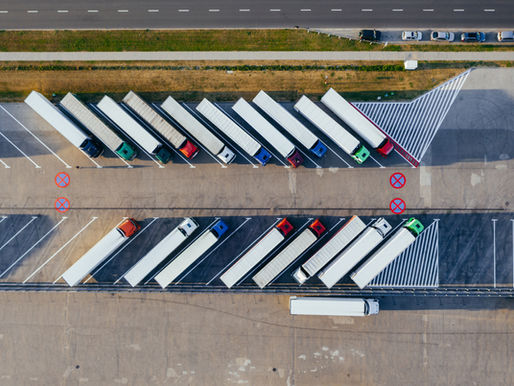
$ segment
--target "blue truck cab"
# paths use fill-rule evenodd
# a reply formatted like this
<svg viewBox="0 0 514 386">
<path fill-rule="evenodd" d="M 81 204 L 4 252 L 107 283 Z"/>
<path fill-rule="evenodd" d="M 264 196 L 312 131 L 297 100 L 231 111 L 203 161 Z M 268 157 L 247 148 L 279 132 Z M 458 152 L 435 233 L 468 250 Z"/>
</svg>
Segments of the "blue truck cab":
<svg viewBox="0 0 514 386">
<path fill-rule="evenodd" d="M 228 230 L 228 226 L 221 220 L 220 219 L 217 223 L 212 226 L 210 230 L 218 239 Z"/>
<path fill-rule="evenodd" d="M 257 154 L 254 155 L 254 158 L 258 160 L 261 164 L 263 166 L 264 166 L 268 163 L 272 156 L 267 150 L 262 147 L 261 147 L 257 153 Z"/>
<path fill-rule="evenodd" d="M 89 157 L 94 158 L 95 158 L 102 154 L 104 150 L 102 146 L 95 141 L 90 139 L 87 139 L 82 143 L 81 148 Z"/>
<path fill-rule="evenodd" d="M 310 151 L 318 157 L 321 158 L 326 153 L 327 149 L 326 145 L 325 145 L 320 141 L 318 140 L 315 144 L 310 150 Z"/>
</svg>

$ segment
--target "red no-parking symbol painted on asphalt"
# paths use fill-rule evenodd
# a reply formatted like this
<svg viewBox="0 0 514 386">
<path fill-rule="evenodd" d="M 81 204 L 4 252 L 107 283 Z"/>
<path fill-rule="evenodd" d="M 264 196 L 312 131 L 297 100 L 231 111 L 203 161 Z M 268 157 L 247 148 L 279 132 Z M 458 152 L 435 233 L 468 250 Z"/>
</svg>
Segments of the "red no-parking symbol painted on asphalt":
<svg viewBox="0 0 514 386">
<path fill-rule="evenodd" d="M 400 189 L 404 187 L 406 183 L 406 177 L 401 173 L 397 172 L 393 174 L 392 174 L 390 178 L 390 184 L 393 188 L 398 189 Z"/>
<path fill-rule="evenodd" d="M 406 204 L 404 200 L 400 198 L 396 198 L 391 201 L 389 206 L 392 213 L 396 214 L 400 214 L 404 212 L 406 208 Z"/>
<path fill-rule="evenodd" d="M 59 197 L 55 202 L 55 208 L 58 212 L 63 213 L 67 211 L 70 207 L 70 203 L 68 199 L 64 197 Z"/>
<path fill-rule="evenodd" d="M 58 187 L 63 188 L 67 187 L 69 185 L 70 181 L 70 177 L 67 173 L 61 172 L 62 173 L 58 173 L 55 177 L 55 182 Z"/>
</svg>

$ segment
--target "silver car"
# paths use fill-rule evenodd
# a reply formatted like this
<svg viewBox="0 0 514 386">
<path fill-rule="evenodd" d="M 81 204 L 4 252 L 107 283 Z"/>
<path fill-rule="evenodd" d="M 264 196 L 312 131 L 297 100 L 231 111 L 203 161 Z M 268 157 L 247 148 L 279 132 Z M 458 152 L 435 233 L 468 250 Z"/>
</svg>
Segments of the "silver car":
<svg viewBox="0 0 514 386">
<path fill-rule="evenodd" d="M 497 33 L 497 40 L 501 42 L 514 42 L 514 31 L 502 31 Z"/>
<path fill-rule="evenodd" d="M 431 34 L 431 40 L 436 41 L 450 41 L 448 42 L 454 41 L 455 37 L 454 33 L 452 32 L 438 31 L 433 31 Z"/>
<path fill-rule="evenodd" d="M 418 31 L 403 31 L 402 34 L 402 40 L 406 41 L 413 40 L 418 41 L 422 40 L 422 32 Z"/>
</svg>

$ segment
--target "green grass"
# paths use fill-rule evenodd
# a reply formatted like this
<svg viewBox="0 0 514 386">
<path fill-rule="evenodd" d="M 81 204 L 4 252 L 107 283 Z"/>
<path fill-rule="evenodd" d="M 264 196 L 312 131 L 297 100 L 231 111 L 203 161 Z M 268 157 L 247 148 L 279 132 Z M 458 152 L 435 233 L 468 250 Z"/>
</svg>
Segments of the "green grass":
<svg viewBox="0 0 514 386">
<path fill-rule="evenodd" d="M 272 30 L 125 30 L 103 31 L 0 31 L 0 51 L 8 52 L 17 51 L 31 51 L 35 52 L 50 51 L 208 51 L 255 51 L 259 50 L 282 51 L 401 51 L 409 50 L 424 51 L 511 51 L 514 47 L 510 44 L 417 44 L 391 45 L 373 44 L 311 32 L 301 29 L 274 29 Z"/>
</svg>

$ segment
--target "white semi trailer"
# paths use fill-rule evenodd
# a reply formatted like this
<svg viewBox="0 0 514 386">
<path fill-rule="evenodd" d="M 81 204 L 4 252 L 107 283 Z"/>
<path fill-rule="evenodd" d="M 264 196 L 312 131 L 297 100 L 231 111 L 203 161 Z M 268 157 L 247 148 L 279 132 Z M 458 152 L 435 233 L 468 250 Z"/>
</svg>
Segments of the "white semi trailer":
<svg viewBox="0 0 514 386">
<path fill-rule="evenodd" d="M 259 161 L 264 166 L 271 158 L 271 154 L 259 143 L 251 136 L 233 121 L 217 107 L 205 98 L 197 105 L 196 109 L 221 131 L 237 144 L 242 149 L 249 155 Z"/>
<path fill-rule="evenodd" d="M 344 224 L 343 227 L 336 232 L 329 241 L 301 266 L 293 272 L 292 277 L 300 284 L 302 284 L 321 270 L 325 266 L 357 236 L 367 227 L 362 220 L 357 216 L 354 216 Z"/>
<path fill-rule="evenodd" d="M 405 225 L 396 232 L 371 256 L 351 275 L 351 279 L 362 289 L 366 286 L 383 270 L 415 241 L 416 238 L 420 235 L 424 228 L 421 222 L 414 218 L 410 218 Z"/>
<path fill-rule="evenodd" d="M 62 277 L 70 287 L 78 284 L 100 264 L 106 259 L 135 233 L 140 229 L 140 225 L 133 219 L 127 219 L 121 224 L 113 229 L 102 238 L 63 274 Z"/>
<path fill-rule="evenodd" d="M 112 130 L 72 93 L 68 93 L 60 102 L 61 106 L 90 132 L 108 147 L 113 152 L 126 160 L 131 160 L 136 156 L 136 152 L 134 148 L 123 140 Z"/>
<path fill-rule="evenodd" d="M 258 273 L 253 276 L 253 280 L 260 288 L 264 288 L 311 246 L 326 230 L 323 224 L 317 219 L 303 231 L 276 256 L 263 267 Z"/>
<path fill-rule="evenodd" d="M 164 289 L 199 258 L 220 239 L 223 234 L 227 231 L 228 227 L 223 221 L 219 220 L 209 229 L 203 233 L 192 243 L 165 267 L 160 273 L 156 275 L 155 279 L 160 286 Z"/>
<path fill-rule="evenodd" d="M 226 165 L 230 163 L 235 159 L 235 153 L 201 123 L 189 112 L 172 97 L 170 95 L 161 105 L 162 109 L 174 119 L 186 131 L 213 154 L 223 161 Z"/>
<path fill-rule="evenodd" d="M 292 225 L 284 218 L 281 222 L 274 227 L 263 237 L 248 251 L 220 277 L 221 280 L 229 289 L 236 284 L 261 261 L 278 246 L 293 229 Z"/>
<path fill-rule="evenodd" d="M 255 104 L 288 132 L 304 146 L 317 156 L 321 157 L 326 153 L 327 149 L 325 145 L 307 128 L 283 107 L 262 90 L 261 90 L 253 100 Z"/>
<path fill-rule="evenodd" d="M 123 276 L 133 288 L 137 285 L 147 276 L 172 253 L 198 228 L 198 224 L 191 218 L 185 218 L 184 220 L 156 245 Z"/>
<path fill-rule="evenodd" d="M 94 158 L 99 156 L 103 150 L 101 146 L 94 141 L 79 128 L 44 96 L 38 92 L 32 91 L 25 100 L 25 103 L 29 106 L 46 121 L 70 142 L 76 147 L 85 152 L 89 157 Z"/>
<path fill-rule="evenodd" d="M 258 133 L 269 143 L 295 168 L 303 163 L 303 158 L 292 142 L 290 141 L 244 99 L 240 98 L 233 106 L 232 109 Z"/>
<path fill-rule="evenodd" d="M 162 117 L 140 97 L 132 91 L 131 91 L 124 97 L 123 102 L 172 145 L 176 149 L 180 151 L 185 156 L 190 159 L 194 157 L 198 152 L 198 148 L 181 133 L 167 121 Z"/>
<path fill-rule="evenodd" d="M 328 316 L 364 316 L 378 314 L 379 310 L 379 302 L 375 299 L 351 298 L 321 297 L 300 297 L 292 296 L 290 299 L 290 311 L 291 315 L 305 315 Z"/>
<path fill-rule="evenodd" d="M 389 139 L 378 126 L 353 105 L 347 101 L 338 93 L 334 89 L 330 88 L 321 99 L 321 102 L 343 121 L 372 147 L 376 149 L 381 154 L 385 156 L 391 153 L 394 147 Z"/>
<path fill-rule="evenodd" d="M 344 151 L 356 161 L 357 163 L 362 164 L 370 155 L 369 151 L 361 144 L 359 140 L 352 135 L 343 127 L 312 101 L 307 97 L 304 94 L 294 106 L 294 109 L 302 115 L 330 138 Z"/>
<path fill-rule="evenodd" d="M 380 244 L 385 237 L 392 228 L 390 224 L 383 218 L 379 218 L 369 227 L 365 230 L 326 267 L 318 276 L 321 281 L 329 288 L 333 287 L 336 283 L 376 247 Z"/>
<path fill-rule="evenodd" d="M 164 147 L 164 145 L 155 138 L 143 127 L 109 96 L 105 95 L 97 105 L 98 108 L 124 132 L 138 144 L 147 152 L 154 155 L 158 160 L 164 164 L 170 160 L 171 156 L 170 152 Z"/>
</svg>

